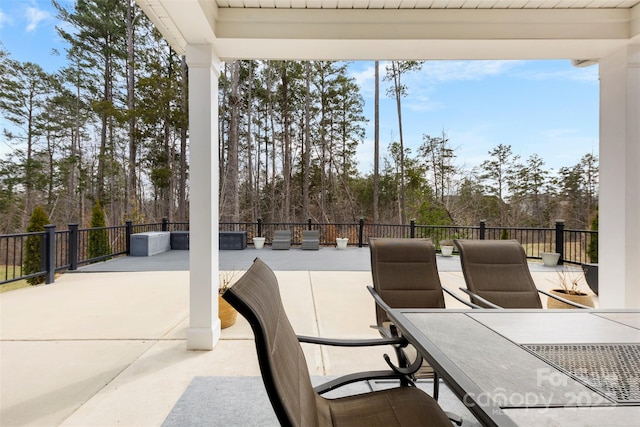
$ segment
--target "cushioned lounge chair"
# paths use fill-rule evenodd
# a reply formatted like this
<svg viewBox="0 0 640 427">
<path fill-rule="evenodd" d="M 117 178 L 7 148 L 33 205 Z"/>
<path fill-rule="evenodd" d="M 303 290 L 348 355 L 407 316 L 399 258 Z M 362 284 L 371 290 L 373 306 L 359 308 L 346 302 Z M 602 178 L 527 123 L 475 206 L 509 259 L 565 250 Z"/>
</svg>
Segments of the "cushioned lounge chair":
<svg viewBox="0 0 640 427">
<path fill-rule="evenodd" d="M 541 290 L 537 289 L 529 270 L 525 250 L 517 240 L 465 240 L 457 239 L 453 241 L 459 249 L 462 269 L 467 288 L 459 288 L 471 296 L 471 302 L 485 308 L 543 308 L 540 298 L 540 293 L 568 304 L 577 308 L 589 308 L 561 298 Z"/>
<path fill-rule="evenodd" d="M 272 250 L 289 250 L 291 245 L 291 230 L 276 230 L 273 237 L 272 242 Z"/>
<path fill-rule="evenodd" d="M 415 426 L 419 425 L 450 426 L 450 420 L 434 399 L 416 387 L 402 387 L 333 399 L 325 399 L 319 394 L 356 379 L 383 377 L 375 372 L 349 376 L 343 381 L 334 380 L 329 387 L 321 386 L 314 389 L 311 383 L 304 354 L 299 342 L 306 342 L 320 344 L 357 346 L 362 345 L 400 343 L 400 338 L 352 341 L 332 340 L 310 337 L 297 337 L 286 315 L 280 296 L 276 276 L 266 264 L 257 258 L 245 274 L 223 294 L 223 298 L 238 310 L 249 322 L 254 333 L 259 364 L 267 393 L 281 426 L 364 426 L 368 427 L 383 426 Z"/>
<path fill-rule="evenodd" d="M 430 239 L 388 238 L 372 238 L 369 243 L 370 249 L 373 284 L 372 294 L 376 300 L 376 316 L 377 328 L 383 336 L 391 337 L 397 334 L 387 315 L 385 308 L 445 308 L 445 303 L 443 291 L 437 268 L 435 247 Z M 425 361 L 418 371 L 413 374 L 418 378 L 434 378 L 434 397 L 438 399 L 439 381 L 437 375 Z M 398 348 L 396 350 L 399 366 L 404 369 L 418 356 L 417 352 L 411 348 L 406 349 Z M 444 290 L 455 298 L 465 304 L 469 304 L 450 291 Z M 376 298 L 376 293 L 380 299 Z"/>
<path fill-rule="evenodd" d="M 302 250 L 319 250 L 319 234 L 318 230 L 303 230 L 302 235 Z"/>
</svg>

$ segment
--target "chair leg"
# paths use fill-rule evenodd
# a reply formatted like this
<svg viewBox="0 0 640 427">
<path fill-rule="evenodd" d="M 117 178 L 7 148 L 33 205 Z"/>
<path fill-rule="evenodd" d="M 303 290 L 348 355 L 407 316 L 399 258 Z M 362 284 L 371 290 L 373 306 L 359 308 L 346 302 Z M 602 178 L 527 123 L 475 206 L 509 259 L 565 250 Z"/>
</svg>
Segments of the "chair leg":
<svg viewBox="0 0 640 427">
<path fill-rule="evenodd" d="M 439 387 L 440 381 L 439 376 L 435 370 L 434 371 L 433 397 L 437 402 L 439 395 Z M 462 417 L 456 414 L 446 411 L 445 412 L 448 418 L 456 425 L 461 426 L 463 422 Z"/>
</svg>

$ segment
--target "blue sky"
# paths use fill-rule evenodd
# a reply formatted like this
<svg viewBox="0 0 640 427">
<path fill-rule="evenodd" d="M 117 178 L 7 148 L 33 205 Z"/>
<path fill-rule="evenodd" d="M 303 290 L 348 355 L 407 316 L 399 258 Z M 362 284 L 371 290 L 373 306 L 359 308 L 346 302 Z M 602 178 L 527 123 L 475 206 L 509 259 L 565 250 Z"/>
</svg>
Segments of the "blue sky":
<svg viewBox="0 0 640 427">
<path fill-rule="evenodd" d="M 531 154 L 539 154 L 545 161 L 546 167 L 556 170 L 563 166 L 573 166 L 587 153 L 598 154 L 599 93 L 597 67 L 574 68 L 568 59 L 542 61 L 426 61 L 421 71 L 407 75 L 404 81 L 408 87 L 408 96 L 403 99 L 403 124 L 405 145 L 415 153 L 425 134 L 436 136 L 445 131 L 458 156 L 457 165 L 470 169 L 488 158 L 488 152 L 500 144 L 511 145 L 513 152 L 526 160 Z M 64 64 L 65 44 L 56 33 L 55 26 L 62 24 L 55 19 L 56 12 L 49 0 L 0 0 L 0 41 L 15 60 L 39 63 L 46 71 L 54 72 Z M 358 150 L 360 170 L 367 173 L 373 169 L 373 122 L 374 62 L 359 61 L 351 64 L 350 69 L 359 84 L 366 103 L 365 115 L 370 118 L 365 142 Z M 399 140 L 395 101 L 385 96 L 386 84 L 382 82 L 380 140 L 383 153 L 390 142 Z M 380 73 L 384 74 L 385 63 L 381 62 Z M 59 0 L 63 4 L 72 4 L 72 0 Z M 7 152 L 4 140 L 0 152 Z M 59 56 L 51 54 L 54 48 L 59 52 Z M 0 118 L 0 128 L 7 125 Z"/>
<path fill-rule="evenodd" d="M 426 61 L 421 71 L 408 75 L 404 81 L 408 87 L 408 96 L 402 100 L 403 127 L 405 146 L 412 148 L 414 155 L 424 135 L 439 136 L 445 130 L 458 155 L 457 164 L 469 169 L 489 158 L 488 152 L 500 144 L 512 146 L 512 151 L 525 159 L 536 153 L 544 159 L 547 167 L 556 170 L 563 166 L 573 166 L 587 153 L 598 154 L 599 110 L 599 95 L 597 67 L 574 68 L 569 60 L 559 61 Z M 395 101 L 386 97 L 381 88 L 380 138 L 382 146 L 399 139 Z M 354 63 L 355 75 L 360 82 L 368 109 L 373 110 L 373 63 Z M 367 141 L 360 152 L 373 152 L 373 122 L 367 128 Z M 360 165 L 365 169 L 372 170 L 372 160 L 369 165 Z M 364 159 L 373 156 L 360 155 Z M 385 73 L 382 63 L 380 72 Z"/>
</svg>

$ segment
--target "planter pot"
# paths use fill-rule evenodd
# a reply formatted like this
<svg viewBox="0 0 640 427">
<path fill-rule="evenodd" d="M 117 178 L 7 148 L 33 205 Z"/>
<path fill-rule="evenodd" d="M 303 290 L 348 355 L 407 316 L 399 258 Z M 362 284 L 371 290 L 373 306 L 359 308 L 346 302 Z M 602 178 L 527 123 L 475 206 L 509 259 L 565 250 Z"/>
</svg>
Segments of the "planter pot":
<svg viewBox="0 0 640 427">
<path fill-rule="evenodd" d="M 218 297 L 219 309 L 219 317 L 221 321 L 221 328 L 224 329 L 229 327 L 235 324 L 237 317 L 237 311 L 225 300 L 219 295 Z"/>
<path fill-rule="evenodd" d="M 452 256 L 453 251 L 454 247 L 452 246 L 441 246 L 441 255 L 447 257 Z"/>
<path fill-rule="evenodd" d="M 582 267 L 585 277 L 585 279 L 590 289 L 598 296 L 598 263 L 584 263 Z"/>
<path fill-rule="evenodd" d="M 337 249 L 346 249 L 348 241 L 348 238 L 336 238 Z"/>
<path fill-rule="evenodd" d="M 541 256 L 544 265 L 547 266 L 552 267 L 557 266 L 560 255 L 559 253 L 543 252 L 542 251 Z"/>
<path fill-rule="evenodd" d="M 565 293 L 563 289 L 552 289 L 550 293 L 558 296 L 564 299 L 586 306 L 590 307 L 594 307 L 594 303 L 591 295 L 583 293 L 577 294 L 569 294 Z M 547 300 L 547 307 L 550 309 L 563 309 L 567 308 L 570 309 L 577 308 L 564 303 L 548 297 Z"/>
<path fill-rule="evenodd" d="M 253 240 L 253 242 L 255 249 L 262 249 L 263 247 L 265 242 L 265 238 L 263 237 L 255 237 L 251 240 Z"/>
</svg>

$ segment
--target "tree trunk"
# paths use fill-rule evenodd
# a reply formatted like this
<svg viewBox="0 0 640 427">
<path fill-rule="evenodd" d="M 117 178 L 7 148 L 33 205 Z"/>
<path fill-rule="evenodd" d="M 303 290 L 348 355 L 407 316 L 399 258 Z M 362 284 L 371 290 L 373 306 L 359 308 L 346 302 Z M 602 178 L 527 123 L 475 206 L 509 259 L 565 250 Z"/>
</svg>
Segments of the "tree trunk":
<svg viewBox="0 0 640 427">
<path fill-rule="evenodd" d="M 255 206 L 256 194 L 254 182 L 253 153 L 252 131 L 253 91 L 253 61 L 248 61 L 248 76 L 247 83 L 248 87 L 247 92 L 247 156 L 247 185 L 249 200 L 249 213 L 251 222 L 256 222 L 256 212 L 257 210 Z"/>
<path fill-rule="evenodd" d="M 373 223 L 377 224 L 379 220 L 379 130 L 380 126 L 379 113 L 379 61 L 375 61 L 375 94 L 374 117 L 374 160 L 373 189 Z"/>
<path fill-rule="evenodd" d="M 135 106 L 135 63 L 134 40 L 134 33 L 135 29 L 134 25 L 133 6 L 132 1 L 126 0 L 126 21 L 127 43 L 127 106 L 129 115 L 128 124 L 129 151 L 128 162 L 128 176 L 125 197 L 125 218 L 132 218 L 132 214 L 137 210 L 136 187 L 137 142 L 135 129 L 136 127 L 136 122 L 134 114 Z"/>
<path fill-rule="evenodd" d="M 283 139 L 282 137 L 283 150 L 283 222 L 290 222 L 291 196 L 290 192 L 291 182 L 291 150 L 290 127 L 290 110 L 288 105 L 289 77 L 287 71 L 287 62 L 285 61 L 282 65 L 281 78 L 283 102 L 282 101 L 283 107 L 282 113 L 283 117 Z"/>
<path fill-rule="evenodd" d="M 180 101 L 182 122 L 180 126 L 180 173 L 178 195 L 178 221 L 183 222 L 187 221 L 186 201 L 187 175 L 187 134 L 188 112 L 187 92 L 188 90 L 188 68 L 186 62 L 186 58 L 183 54 L 181 57 L 181 96 Z"/>
<path fill-rule="evenodd" d="M 229 140 L 227 156 L 227 179 L 226 186 L 228 197 L 232 204 L 231 209 L 231 216 L 232 222 L 239 223 L 239 218 L 238 169 L 239 165 L 238 158 L 240 114 L 239 109 L 241 101 L 239 90 L 240 64 L 240 60 L 234 60 L 231 66 L 231 87 L 230 102 L 231 112 L 229 134 Z"/>
<path fill-rule="evenodd" d="M 305 220 L 309 218 L 309 204 L 310 166 L 311 135 L 310 128 L 310 112 L 311 96 L 310 91 L 311 69 L 311 63 L 307 60 L 305 63 L 305 78 L 306 82 L 305 95 L 305 107 L 304 130 L 304 143 L 303 176 L 303 186 L 302 190 L 303 200 L 303 207 L 302 211 L 303 219 Z"/>
<path fill-rule="evenodd" d="M 406 215 L 406 207 L 405 174 L 404 149 L 402 124 L 401 101 L 402 94 L 401 89 L 400 71 L 397 67 L 397 63 L 393 60 L 392 65 L 394 68 L 394 85 L 396 97 L 396 102 L 398 119 L 399 131 L 400 155 L 400 218 L 401 224 L 406 224 L 407 220 Z"/>
</svg>

